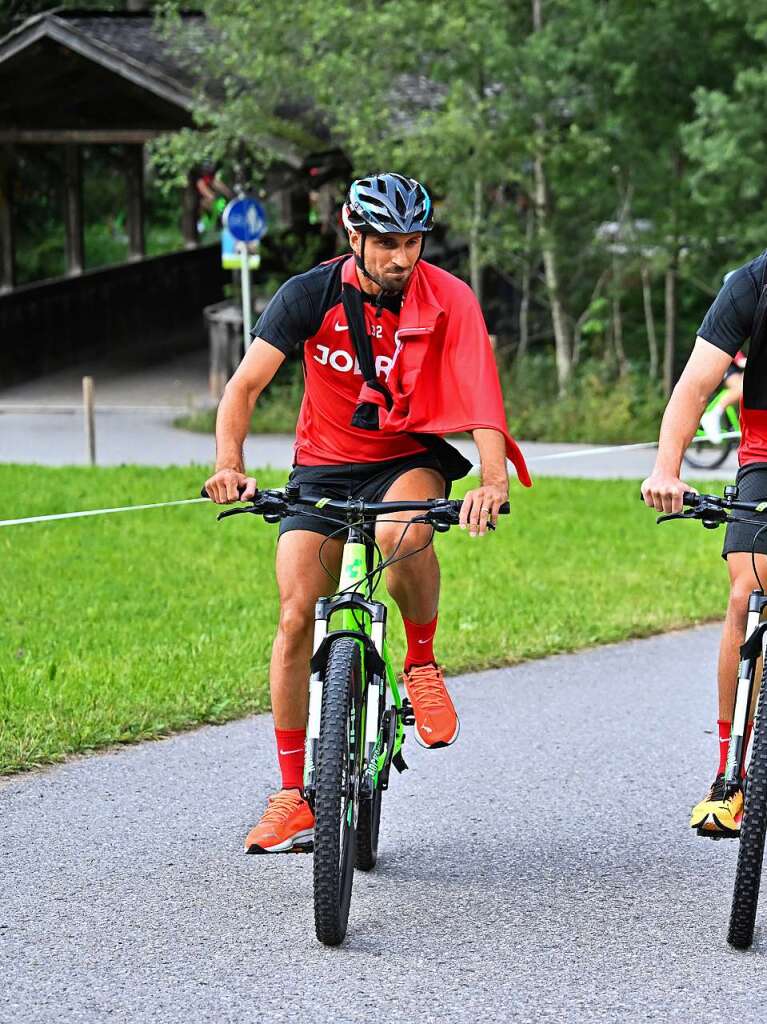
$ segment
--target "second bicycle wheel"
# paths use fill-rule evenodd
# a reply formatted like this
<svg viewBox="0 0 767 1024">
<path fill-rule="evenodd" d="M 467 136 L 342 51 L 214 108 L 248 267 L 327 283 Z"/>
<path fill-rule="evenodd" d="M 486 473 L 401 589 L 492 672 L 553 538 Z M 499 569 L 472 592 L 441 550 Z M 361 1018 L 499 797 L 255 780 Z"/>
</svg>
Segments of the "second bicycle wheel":
<svg viewBox="0 0 767 1024">
<path fill-rule="evenodd" d="M 344 940 L 347 927 L 356 855 L 356 832 L 358 819 L 360 774 L 362 754 L 361 719 L 362 690 L 360 647 L 352 637 L 339 637 L 330 645 L 324 681 L 316 773 L 314 847 L 314 907 L 317 938 L 326 945 L 338 945 Z"/>
<path fill-rule="evenodd" d="M 706 470 L 719 468 L 725 461 L 735 446 L 735 439 L 725 436 L 720 442 L 716 444 L 704 438 L 699 433 L 684 455 L 684 461 L 694 468 Z M 720 418 L 720 428 L 723 434 L 727 434 L 731 429 L 727 416 L 723 413 Z"/>
<path fill-rule="evenodd" d="M 741 828 L 733 899 L 727 941 L 736 948 L 745 949 L 752 945 L 757 907 L 759 897 L 767 820 L 767 723 L 765 719 L 765 690 L 767 686 L 767 661 L 762 676 L 759 700 L 754 728 L 752 751 L 747 778 L 745 804 Z"/>
</svg>

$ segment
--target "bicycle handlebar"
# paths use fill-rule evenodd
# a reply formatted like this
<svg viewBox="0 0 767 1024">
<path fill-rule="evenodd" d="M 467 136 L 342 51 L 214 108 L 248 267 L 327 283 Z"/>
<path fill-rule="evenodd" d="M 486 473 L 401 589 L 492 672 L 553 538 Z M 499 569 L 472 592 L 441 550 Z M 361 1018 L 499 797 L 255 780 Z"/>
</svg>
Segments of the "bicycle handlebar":
<svg viewBox="0 0 767 1024">
<path fill-rule="evenodd" d="M 741 516 L 732 516 L 732 511 L 760 515 L 767 513 L 767 501 L 755 502 L 743 502 L 737 500 L 737 491 L 735 487 L 727 487 L 724 496 L 684 492 L 682 497 L 683 511 L 662 515 L 656 520 L 658 524 L 677 519 L 697 519 L 702 521 L 704 526 L 712 529 L 727 522 L 750 522 L 756 525 L 760 525 L 759 521 L 749 520 Z M 644 497 L 640 492 L 640 496 L 644 501 Z"/>
<path fill-rule="evenodd" d="M 463 501 L 442 498 L 425 500 L 370 502 L 350 498 L 345 501 L 317 496 L 305 496 L 290 494 L 283 490 L 266 490 L 257 492 L 247 508 L 235 509 L 220 513 L 220 517 L 245 512 L 280 518 L 293 514 L 311 514 L 311 510 L 329 510 L 350 517 L 365 519 L 388 513 L 412 511 L 420 511 L 439 518 L 446 523 L 457 523 Z M 499 514 L 510 514 L 510 505 L 505 501 L 499 508 Z M 201 497 L 209 497 L 204 486 L 201 490 Z"/>
</svg>

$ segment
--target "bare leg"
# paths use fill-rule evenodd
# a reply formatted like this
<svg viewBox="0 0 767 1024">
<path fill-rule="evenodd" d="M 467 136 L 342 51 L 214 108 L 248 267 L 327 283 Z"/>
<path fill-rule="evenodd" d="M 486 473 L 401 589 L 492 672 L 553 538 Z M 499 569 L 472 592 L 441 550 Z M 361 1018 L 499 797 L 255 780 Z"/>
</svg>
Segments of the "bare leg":
<svg viewBox="0 0 767 1024">
<path fill-rule="evenodd" d="M 394 522 L 376 524 L 376 537 L 385 557 L 389 557 L 401 541 L 396 557 L 414 552 L 428 544 L 423 550 L 394 564 L 386 570 L 387 587 L 403 616 L 413 622 L 424 624 L 431 622 L 437 613 L 440 579 L 439 566 L 433 545 L 429 543 L 432 535 L 432 528 L 422 524 L 411 526 L 403 536 L 403 527 Z M 405 473 L 395 481 L 384 496 L 384 500 L 410 499 L 415 500 L 444 497 L 445 483 L 441 475 L 434 470 L 419 468 Z M 399 513 L 385 517 L 405 523 L 414 517 L 417 513 Z"/>
<path fill-rule="evenodd" d="M 304 729 L 307 720 L 309 667 L 313 635 L 314 611 L 317 598 L 335 593 L 337 583 L 328 577 L 319 562 L 318 553 L 325 536 L 303 530 L 286 532 L 279 540 L 276 559 L 276 574 L 280 598 L 280 619 L 273 647 L 270 668 L 270 689 L 275 726 L 280 729 Z M 343 545 L 340 539 L 328 540 L 323 550 L 323 559 L 331 570 L 338 576 Z"/>
</svg>

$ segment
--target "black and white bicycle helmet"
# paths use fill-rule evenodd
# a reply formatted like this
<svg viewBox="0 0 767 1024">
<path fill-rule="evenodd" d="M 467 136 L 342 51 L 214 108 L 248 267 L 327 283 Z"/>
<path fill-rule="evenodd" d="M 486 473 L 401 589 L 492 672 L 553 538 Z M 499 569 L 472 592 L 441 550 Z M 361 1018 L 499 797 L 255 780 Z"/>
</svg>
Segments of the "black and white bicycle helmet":
<svg viewBox="0 0 767 1024">
<path fill-rule="evenodd" d="M 342 213 L 345 228 L 364 232 L 393 233 L 430 232 L 433 226 L 433 207 L 431 199 L 425 187 L 418 181 L 393 172 L 386 172 L 357 179 L 352 183 Z"/>
</svg>

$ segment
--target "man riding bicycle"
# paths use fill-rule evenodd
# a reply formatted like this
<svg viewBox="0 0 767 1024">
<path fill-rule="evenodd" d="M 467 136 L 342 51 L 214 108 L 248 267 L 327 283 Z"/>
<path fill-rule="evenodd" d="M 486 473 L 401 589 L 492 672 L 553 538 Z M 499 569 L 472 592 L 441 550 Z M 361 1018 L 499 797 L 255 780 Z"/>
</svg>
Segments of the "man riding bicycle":
<svg viewBox="0 0 767 1024">
<path fill-rule="evenodd" d="M 694 490 L 679 478 L 681 460 L 694 435 L 711 392 L 716 389 L 744 344 L 750 338 L 749 357 L 745 365 L 740 415 L 742 435 L 739 450 L 739 468 L 736 481 L 741 501 L 767 500 L 767 288 L 767 251 L 728 276 L 700 326 L 693 351 L 669 401 L 662 421 L 657 458 L 653 472 L 641 485 L 646 504 L 667 513 L 681 510 L 683 492 Z M 689 824 L 704 834 L 738 834 L 744 799 L 741 785 L 726 790 L 724 781 L 736 687 L 740 645 L 744 639 L 749 595 L 758 585 L 750 559 L 757 527 L 742 523 L 729 523 L 721 556 L 726 559 L 730 581 L 730 595 L 720 646 L 718 670 L 718 710 L 719 762 L 715 779 L 706 797 L 694 807 Z M 763 579 L 767 577 L 767 531 L 756 538 L 755 553 L 757 571 Z"/>
<path fill-rule="evenodd" d="M 253 331 L 254 341 L 227 387 L 218 411 L 216 472 L 205 484 L 211 499 L 222 504 L 254 497 L 257 481 L 245 473 L 242 448 L 256 400 L 289 354 L 301 350 L 306 388 L 297 425 L 294 466 L 290 479 L 312 493 L 342 499 L 417 500 L 448 496 L 452 480 L 467 474 L 470 464 L 439 435 L 471 430 L 480 455 L 482 485 L 465 495 L 460 521 L 471 537 L 484 535 L 508 496 L 507 456 L 511 458 L 523 483 L 530 483 L 522 455 L 508 433 L 497 371 L 479 304 L 467 284 L 421 259 L 426 236 L 433 224 L 432 200 L 421 183 L 398 174 L 382 173 L 354 181 L 342 212 L 352 252 L 288 280 L 273 297 Z M 270 686 L 282 787 L 245 841 L 248 853 L 283 853 L 307 843 L 314 826 L 313 812 L 302 794 L 309 669 L 315 601 L 336 589 L 318 556 L 337 577 L 342 547 L 337 525 L 318 508 L 315 516 L 283 519 L 275 559 L 281 614 L 270 665 Z M 385 559 L 397 550 L 398 560 L 386 570 L 387 587 L 402 613 L 407 643 L 404 680 L 415 718 L 415 736 L 425 747 L 438 748 L 453 743 L 460 725 L 434 652 L 439 590 L 439 568 L 428 525 L 405 526 L 416 513 L 402 513 L 376 525 L 376 539 Z"/>
</svg>

